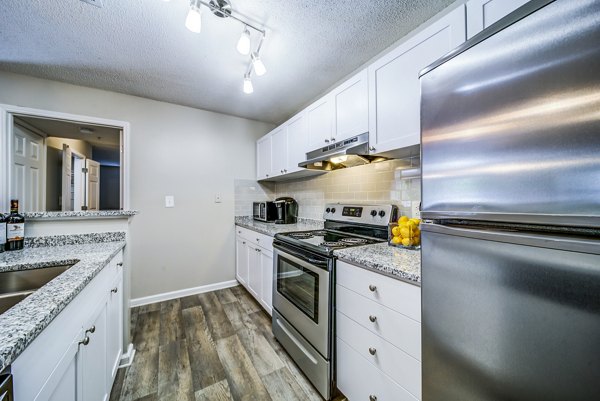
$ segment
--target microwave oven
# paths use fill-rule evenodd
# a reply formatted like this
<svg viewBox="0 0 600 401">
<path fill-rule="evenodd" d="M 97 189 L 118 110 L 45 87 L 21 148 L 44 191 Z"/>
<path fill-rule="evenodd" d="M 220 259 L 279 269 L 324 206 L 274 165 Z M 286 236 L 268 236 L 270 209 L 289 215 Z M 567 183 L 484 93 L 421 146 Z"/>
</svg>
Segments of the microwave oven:
<svg viewBox="0 0 600 401">
<path fill-rule="evenodd" d="M 265 222 L 274 222 L 277 218 L 277 208 L 274 202 L 270 201 L 264 201 L 260 202 L 253 202 L 253 216 L 254 220 Z"/>
</svg>

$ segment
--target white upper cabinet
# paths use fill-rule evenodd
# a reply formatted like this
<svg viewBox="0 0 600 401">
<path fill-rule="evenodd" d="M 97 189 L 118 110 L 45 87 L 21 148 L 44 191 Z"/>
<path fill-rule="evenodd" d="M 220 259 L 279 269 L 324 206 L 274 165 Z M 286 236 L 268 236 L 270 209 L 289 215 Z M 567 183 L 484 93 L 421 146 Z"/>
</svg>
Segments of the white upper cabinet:
<svg viewBox="0 0 600 401">
<path fill-rule="evenodd" d="M 419 144 L 420 140 L 420 93 L 419 72 L 424 68 L 465 41 L 466 33 L 465 8 L 461 5 L 409 39 L 371 65 L 368 70 L 369 78 L 369 134 L 370 146 L 374 147 L 373 153 L 380 153 Z"/>
<path fill-rule="evenodd" d="M 258 140 L 256 148 L 257 148 L 256 154 L 257 166 L 257 179 L 260 180 L 265 179 L 270 177 L 272 168 L 271 159 L 272 147 L 272 139 L 269 133 Z"/>
<path fill-rule="evenodd" d="M 296 172 L 302 170 L 297 164 L 306 160 L 306 153 L 308 150 L 308 128 L 306 114 L 303 112 L 290 119 L 286 124 L 287 128 L 287 152 L 288 159 L 286 173 Z"/>
<path fill-rule="evenodd" d="M 529 1 L 530 0 L 471 0 L 466 3 L 467 11 L 467 33 L 468 39 L 472 37 Z"/>
<path fill-rule="evenodd" d="M 335 107 L 334 100 L 331 94 L 329 94 L 314 103 L 306 109 L 306 113 L 308 126 L 308 147 L 310 151 L 320 148 L 330 143 L 333 136 L 333 134 Z"/>
<path fill-rule="evenodd" d="M 288 135 L 286 126 L 284 125 L 276 128 L 271 134 L 271 177 L 284 174 L 288 166 Z"/>
<path fill-rule="evenodd" d="M 340 141 L 363 133 L 367 132 L 369 128 L 368 91 L 368 78 L 367 69 L 365 69 L 334 90 L 332 94 L 335 104 L 335 135 L 330 139 L 334 142 Z"/>
</svg>

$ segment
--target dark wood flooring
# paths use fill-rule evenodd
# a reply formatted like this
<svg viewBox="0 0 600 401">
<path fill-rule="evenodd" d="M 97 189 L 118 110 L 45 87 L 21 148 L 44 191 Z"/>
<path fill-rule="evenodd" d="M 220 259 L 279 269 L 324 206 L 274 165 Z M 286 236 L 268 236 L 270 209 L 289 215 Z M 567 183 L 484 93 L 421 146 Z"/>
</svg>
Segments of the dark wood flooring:
<svg viewBox="0 0 600 401">
<path fill-rule="evenodd" d="M 242 286 L 231 288 L 144 306 L 132 309 L 132 333 L 136 354 L 132 366 L 118 370 L 109 401 L 153 401 L 157 400 L 190 401 L 266 401 L 323 400 L 281 347 L 272 334 L 270 318 Z"/>
</svg>

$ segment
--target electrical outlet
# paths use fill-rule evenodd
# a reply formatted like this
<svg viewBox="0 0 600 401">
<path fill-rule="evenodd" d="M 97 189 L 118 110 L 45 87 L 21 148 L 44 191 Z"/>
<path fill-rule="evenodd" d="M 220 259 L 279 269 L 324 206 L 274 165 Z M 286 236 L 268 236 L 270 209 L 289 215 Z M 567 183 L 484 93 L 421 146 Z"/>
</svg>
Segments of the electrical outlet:
<svg viewBox="0 0 600 401">
<path fill-rule="evenodd" d="M 101 0 L 81 0 L 82 2 L 90 4 L 99 8 L 102 8 L 103 6 L 103 1 Z"/>
<path fill-rule="evenodd" d="M 411 213 L 413 218 L 420 218 L 420 206 L 421 202 L 419 201 L 413 201 L 411 207 Z"/>
<path fill-rule="evenodd" d="M 222 197 L 220 193 L 216 193 L 218 194 L 215 194 L 215 203 L 222 203 Z"/>
<path fill-rule="evenodd" d="M 174 196 L 167 195 L 166 197 L 165 195 L 165 207 L 168 208 L 173 208 L 174 206 Z"/>
</svg>

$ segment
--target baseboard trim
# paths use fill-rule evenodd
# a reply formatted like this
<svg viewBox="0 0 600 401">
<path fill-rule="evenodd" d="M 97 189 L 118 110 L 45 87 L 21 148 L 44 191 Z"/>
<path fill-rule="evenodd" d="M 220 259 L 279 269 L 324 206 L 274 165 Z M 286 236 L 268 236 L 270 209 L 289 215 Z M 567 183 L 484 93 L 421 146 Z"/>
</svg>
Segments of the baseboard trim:
<svg viewBox="0 0 600 401">
<path fill-rule="evenodd" d="M 202 293 L 233 287 L 239 284 L 237 280 L 226 281 L 202 286 L 169 292 L 133 299 L 130 302 L 130 307 L 135 307 L 169 300 Z"/>
<path fill-rule="evenodd" d="M 122 368 L 130 366 L 133 362 L 136 351 L 133 345 L 133 343 L 130 343 L 127 348 L 127 352 L 122 355 L 120 361 L 119 369 Z"/>
</svg>

